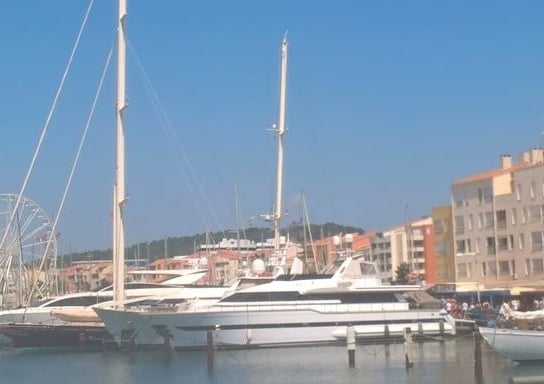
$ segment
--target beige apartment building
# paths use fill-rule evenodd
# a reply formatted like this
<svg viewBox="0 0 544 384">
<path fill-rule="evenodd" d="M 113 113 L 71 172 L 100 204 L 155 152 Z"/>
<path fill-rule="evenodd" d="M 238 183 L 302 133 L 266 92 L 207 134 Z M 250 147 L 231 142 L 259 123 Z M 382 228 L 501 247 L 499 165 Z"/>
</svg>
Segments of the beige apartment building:
<svg viewBox="0 0 544 384">
<path fill-rule="evenodd" d="M 456 181 L 452 184 L 451 191 L 456 282 L 476 281 L 491 286 L 509 286 L 533 282 L 538 285 L 544 276 L 544 226 L 544 149 L 538 148 L 522 154 L 518 162 L 514 163 L 510 155 L 501 155 L 499 168 L 491 170 Z"/>
<path fill-rule="evenodd" d="M 434 242 L 432 239 L 433 233 L 432 229 L 433 223 L 432 218 L 428 217 L 415 221 L 411 222 L 406 225 L 398 226 L 383 232 L 377 232 L 373 237 L 371 241 L 369 254 L 370 260 L 375 262 L 381 270 L 383 280 L 390 282 L 396 278 L 395 271 L 401 263 L 408 263 L 411 271 L 414 275 L 425 281 L 428 277 L 428 261 L 434 259 L 434 250 L 432 246 Z"/>
<path fill-rule="evenodd" d="M 452 224 L 453 220 L 452 215 L 452 208 L 451 205 L 441 206 L 432 208 L 432 215 L 434 227 L 435 241 L 434 240 L 435 250 L 435 283 L 450 283 L 455 282 L 456 279 L 455 270 L 456 272 L 455 259 L 453 252 L 454 246 L 454 233 Z"/>
</svg>

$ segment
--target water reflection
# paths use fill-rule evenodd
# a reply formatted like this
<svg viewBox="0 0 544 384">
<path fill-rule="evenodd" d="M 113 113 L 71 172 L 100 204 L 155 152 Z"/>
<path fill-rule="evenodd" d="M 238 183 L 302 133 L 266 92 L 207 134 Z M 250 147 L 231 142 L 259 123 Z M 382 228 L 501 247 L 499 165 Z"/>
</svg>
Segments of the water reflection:
<svg viewBox="0 0 544 384">
<path fill-rule="evenodd" d="M 355 368 L 348 368 L 348 354 L 345 346 L 298 347 L 243 350 L 216 350 L 213 370 L 208 371 L 206 351 L 192 351 L 174 352 L 154 351 L 75 353 L 55 353 L 35 351 L 0 351 L 0 368 L 3 382 L 16 382 L 20 384 L 42 384 L 68 382 L 66 378 L 76 378 L 79 384 L 103 383 L 140 384 L 158 381 L 162 384 L 186 382 L 233 384 L 254 383 L 302 383 L 321 384 L 334 382 L 339 383 L 360 383 L 469 384 L 473 383 L 484 384 L 507 383 L 511 377 L 522 377 L 544 376 L 544 364 L 519 365 L 501 357 L 485 344 L 481 343 L 481 369 L 476 371 L 475 344 L 472 335 L 442 342 L 434 341 L 414 343 L 413 358 L 414 366 L 407 370 L 405 366 L 403 343 L 384 345 L 356 345 Z"/>
</svg>

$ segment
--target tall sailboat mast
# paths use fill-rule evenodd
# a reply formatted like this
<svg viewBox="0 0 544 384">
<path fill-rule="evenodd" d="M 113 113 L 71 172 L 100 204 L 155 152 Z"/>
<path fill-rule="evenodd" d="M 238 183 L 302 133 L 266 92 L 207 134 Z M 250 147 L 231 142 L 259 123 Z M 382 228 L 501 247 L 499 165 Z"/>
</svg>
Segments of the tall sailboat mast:
<svg viewBox="0 0 544 384">
<path fill-rule="evenodd" d="M 119 0 L 119 11 L 117 44 L 118 48 L 117 77 L 116 130 L 116 162 L 113 207 L 113 277 L 114 299 L 117 306 L 121 306 L 125 298 L 124 282 L 125 242 L 123 216 L 123 206 L 125 202 L 125 164 L 124 113 L 127 106 L 126 101 L 126 48 L 125 27 L 127 14 L 126 5 L 126 0 Z"/>
<path fill-rule="evenodd" d="M 276 131 L 278 139 L 277 177 L 277 185 L 275 210 L 273 219 L 274 223 L 274 243 L 276 254 L 277 254 L 280 248 L 280 221 L 282 213 L 282 195 L 283 173 L 283 145 L 285 130 L 286 94 L 287 66 L 287 39 L 285 35 L 280 46 L 281 57 L 280 74 L 279 110 L 278 115 L 278 122 L 276 127 Z"/>
</svg>

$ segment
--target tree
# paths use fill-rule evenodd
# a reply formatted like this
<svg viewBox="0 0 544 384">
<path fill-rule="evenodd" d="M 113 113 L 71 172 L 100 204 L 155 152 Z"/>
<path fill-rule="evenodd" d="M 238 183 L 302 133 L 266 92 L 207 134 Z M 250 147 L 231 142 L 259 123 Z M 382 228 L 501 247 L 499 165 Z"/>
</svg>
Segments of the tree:
<svg viewBox="0 0 544 384">
<path fill-rule="evenodd" d="M 410 271 L 409 264 L 405 262 L 401 262 L 395 271 L 396 278 L 395 280 L 396 284 L 408 284 Z"/>
</svg>

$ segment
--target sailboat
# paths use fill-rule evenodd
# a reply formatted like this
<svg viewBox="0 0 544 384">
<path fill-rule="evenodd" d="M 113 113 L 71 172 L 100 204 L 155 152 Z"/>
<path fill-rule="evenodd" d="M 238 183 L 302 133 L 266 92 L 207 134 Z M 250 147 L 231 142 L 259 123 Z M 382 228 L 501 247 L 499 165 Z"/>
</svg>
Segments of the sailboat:
<svg viewBox="0 0 544 384">
<path fill-rule="evenodd" d="M 123 221 L 123 208 L 126 200 L 125 193 L 125 164 L 124 115 L 127 106 L 126 97 L 126 42 L 125 29 L 127 13 L 126 0 L 119 0 L 118 4 L 117 59 L 117 90 L 116 113 L 116 148 L 115 179 L 113 189 L 113 248 L 113 299 L 115 303 L 123 303 L 126 297 L 124 285 L 124 255 L 125 243 Z M 9 323 L 0 325 L 0 332 L 10 338 L 15 346 L 74 346 L 92 343 L 101 343 L 107 339 L 107 331 L 102 323 L 95 321 L 80 323 L 54 324 L 44 323 Z"/>
<path fill-rule="evenodd" d="M 113 287 L 99 292 L 87 292 L 74 294 L 52 299 L 35 308 L 26 308 L 0 313 L 0 333 L 10 338 L 14 347 L 62 347 L 99 345 L 108 344 L 111 338 L 104 325 L 92 309 L 95 305 L 110 306 L 121 310 L 127 301 L 133 304 L 144 302 L 154 305 L 169 305 L 182 303 L 189 298 L 199 297 L 203 306 L 210 300 L 215 302 L 230 290 L 236 289 L 236 285 L 218 287 L 208 286 L 197 287 L 190 285 L 207 271 L 198 270 L 191 274 L 170 272 L 170 279 L 163 284 L 139 283 L 134 286 L 125 282 L 125 256 L 124 205 L 126 201 L 125 190 L 125 132 L 124 115 L 126 111 L 126 38 L 127 0 L 119 0 L 118 37 L 116 124 L 116 146 L 115 179 L 113 189 L 113 223 L 112 227 Z M 155 271 L 149 271 L 158 274 L 162 271 Z"/>
<path fill-rule="evenodd" d="M 501 355 L 515 361 L 521 362 L 540 361 L 544 361 L 544 330 L 542 326 L 544 318 L 544 309 L 524 312 L 512 310 L 506 301 L 501 308 L 504 318 L 501 322 L 498 327 L 479 327 L 478 331 L 487 343 Z M 500 326 L 501 325 L 507 325 L 507 327 Z"/>
</svg>

